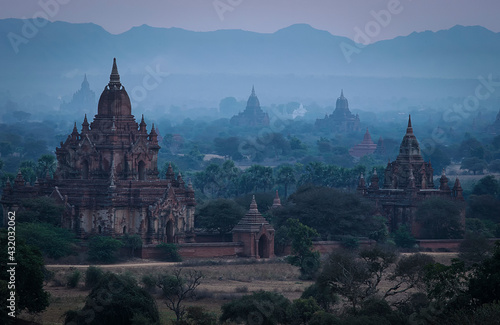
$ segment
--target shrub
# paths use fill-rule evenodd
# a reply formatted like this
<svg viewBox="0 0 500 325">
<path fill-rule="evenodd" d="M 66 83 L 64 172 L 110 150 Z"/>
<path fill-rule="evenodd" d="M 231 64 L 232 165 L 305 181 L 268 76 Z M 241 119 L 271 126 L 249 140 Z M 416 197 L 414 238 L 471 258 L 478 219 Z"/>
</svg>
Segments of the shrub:
<svg viewBox="0 0 500 325">
<path fill-rule="evenodd" d="M 101 279 L 104 273 L 102 269 L 98 267 L 94 266 L 89 266 L 86 271 L 85 274 L 85 287 L 89 289 L 93 288 Z"/>
<path fill-rule="evenodd" d="M 156 246 L 156 247 L 160 249 L 161 249 L 162 255 L 161 259 L 166 261 L 173 262 L 179 262 L 183 260 L 178 252 L 178 246 L 174 244 L 170 243 L 162 243 Z"/>
<path fill-rule="evenodd" d="M 359 239 L 355 237 L 350 236 L 346 236 L 341 238 L 341 244 L 344 248 L 349 249 L 355 250 L 355 249 L 359 248 Z"/>
<path fill-rule="evenodd" d="M 117 260 L 117 256 L 118 251 L 124 244 L 119 240 L 115 239 L 111 237 L 101 236 L 95 236 L 90 239 L 89 244 L 88 257 L 90 261 L 100 262 L 105 263 L 111 263 Z"/>
<path fill-rule="evenodd" d="M 222 313 L 220 317 L 220 322 L 230 321 L 235 322 L 241 322 L 246 321 L 250 323 L 256 322 L 262 324 L 283 324 L 287 323 L 287 310 L 290 305 L 290 301 L 282 295 L 272 292 L 261 291 L 253 293 L 252 295 L 247 295 L 225 304 L 221 307 Z"/>
<path fill-rule="evenodd" d="M 81 277 L 81 272 L 78 270 L 74 270 L 67 278 L 67 285 L 68 287 L 73 288 L 77 287 Z"/>
<path fill-rule="evenodd" d="M 186 320 L 187 318 L 189 324 L 198 325 L 216 325 L 217 323 L 217 318 L 215 314 L 214 313 L 206 312 L 204 308 L 199 306 L 189 306 L 191 307 L 187 307 Z"/>
<path fill-rule="evenodd" d="M 140 236 L 141 235 L 136 234 L 132 235 L 125 234 L 122 238 L 123 243 L 126 248 L 128 249 L 129 253 L 129 257 L 134 257 L 136 249 L 138 249 L 142 247 L 142 240 Z"/>
<path fill-rule="evenodd" d="M 148 292 L 138 286 L 134 280 L 127 276 L 107 272 L 103 276 L 101 280 L 91 291 L 87 297 L 85 306 L 80 311 L 67 311 L 65 314 L 65 324 L 105 324 L 109 325 L 136 324 L 159 324 L 159 316 L 156 302 Z"/>
<path fill-rule="evenodd" d="M 145 289 L 149 292 L 154 292 L 156 288 L 157 280 L 156 282 L 157 277 L 151 274 L 144 274 L 142 277 L 141 281 L 143 284 Z"/>
<path fill-rule="evenodd" d="M 415 238 L 412 235 L 407 225 L 401 225 L 393 234 L 394 241 L 397 247 L 406 248 L 411 248 L 415 246 L 416 242 Z"/>
</svg>

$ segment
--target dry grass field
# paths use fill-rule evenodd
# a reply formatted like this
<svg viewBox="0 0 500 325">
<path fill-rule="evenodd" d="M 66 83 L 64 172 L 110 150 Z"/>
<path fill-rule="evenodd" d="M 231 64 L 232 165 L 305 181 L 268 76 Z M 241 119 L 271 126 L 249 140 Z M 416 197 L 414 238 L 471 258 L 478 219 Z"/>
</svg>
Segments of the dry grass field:
<svg viewBox="0 0 500 325">
<path fill-rule="evenodd" d="M 299 269 L 280 260 L 261 262 L 254 262 L 246 260 L 220 261 L 198 261 L 194 260 L 181 263 L 169 263 L 138 260 L 126 264 L 104 265 L 100 266 L 106 271 L 118 273 L 127 273 L 135 277 L 140 284 L 143 275 L 149 275 L 159 274 L 181 268 L 185 271 L 192 269 L 200 271 L 205 275 L 198 289 L 198 295 L 196 300 L 187 301 L 186 305 L 201 306 L 214 313 L 219 314 L 221 305 L 233 299 L 258 290 L 274 291 L 282 294 L 290 300 L 298 299 L 304 290 L 314 282 L 299 280 Z M 51 293 L 51 304 L 45 312 L 35 316 L 27 314 L 22 315 L 22 319 L 31 320 L 43 324 L 63 324 L 63 313 L 70 309 L 81 309 L 90 290 L 85 289 L 83 276 L 88 265 L 76 265 L 70 266 L 48 265 L 47 268 L 54 273 L 54 277 L 44 288 Z M 158 290 L 153 294 L 156 299 L 162 324 L 168 324 L 175 316 L 166 306 Z M 65 286 L 67 276 L 78 268 L 82 273 L 82 277 L 77 288 L 72 289 Z M 449 264 L 452 258 L 456 257 L 456 253 L 425 253 L 433 256 L 438 263 Z"/>
<path fill-rule="evenodd" d="M 299 298 L 304 289 L 314 282 L 299 280 L 299 272 L 297 268 L 278 260 L 274 262 L 235 264 L 231 261 L 226 261 L 209 263 L 205 262 L 189 261 L 185 263 L 164 263 L 160 262 L 120 264 L 99 266 L 105 270 L 117 273 L 127 273 L 134 276 L 140 284 L 143 274 L 159 274 L 173 270 L 180 267 L 185 271 L 192 269 L 200 271 L 204 274 L 201 285 L 197 288 L 198 294 L 196 300 L 187 301 L 186 305 L 201 306 L 212 312 L 219 314 L 221 305 L 233 299 L 258 290 L 274 291 L 282 294 L 291 300 Z M 35 316 L 27 314 L 22 315 L 23 319 L 30 320 L 44 324 L 63 324 L 63 315 L 67 310 L 82 308 L 89 290 L 85 289 L 83 276 L 88 265 L 59 266 L 50 264 L 47 268 L 54 273 L 54 278 L 44 287 L 51 295 L 51 304 L 45 312 Z M 175 316 L 166 306 L 158 290 L 153 294 L 156 299 L 160 314 L 162 324 L 168 324 Z M 77 288 L 72 289 L 65 286 L 67 276 L 78 268 L 82 273 L 82 277 Z"/>
</svg>

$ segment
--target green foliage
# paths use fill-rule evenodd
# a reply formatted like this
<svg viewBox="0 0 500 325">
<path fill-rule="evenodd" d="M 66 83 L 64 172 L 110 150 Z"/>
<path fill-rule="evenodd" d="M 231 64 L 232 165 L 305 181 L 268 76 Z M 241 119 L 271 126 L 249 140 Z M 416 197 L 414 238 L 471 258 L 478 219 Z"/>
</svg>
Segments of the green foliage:
<svg viewBox="0 0 500 325">
<path fill-rule="evenodd" d="M 75 324 L 79 325 L 90 324 L 102 324 L 117 325 L 136 324 L 140 323 L 145 324 L 159 324 L 159 316 L 157 306 L 153 297 L 145 290 L 139 287 L 132 277 L 107 272 L 98 283 L 91 291 L 87 297 L 84 307 L 78 311 L 68 311 L 65 315 L 65 324 Z"/>
<path fill-rule="evenodd" d="M 122 238 L 123 243 L 125 247 L 129 249 L 129 256 L 134 257 L 134 256 L 136 249 L 138 249 L 142 247 L 142 239 L 140 235 L 136 234 L 131 235 L 127 234 L 125 234 Z"/>
<path fill-rule="evenodd" d="M 16 303 L 16 315 L 22 311 L 26 311 L 30 313 L 38 313 L 44 311 L 49 305 L 49 293 L 43 289 L 45 274 L 45 269 L 42 256 L 39 250 L 35 247 L 28 245 L 21 239 L 17 237 L 16 241 L 15 258 L 16 265 L 15 270 L 16 277 L 15 281 Z M 6 271 L 10 268 L 7 264 L 11 255 L 8 252 L 8 232 L 4 229 L 0 229 L 0 265 L 2 265 L 2 271 L 0 274 L 0 298 L 2 302 L 0 306 L 0 319 L 2 323 L 7 324 L 7 313 L 11 311 L 7 306 L 7 301 L 10 297 L 10 288 L 8 288 L 10 279 L 10 274 Z"/>
<path fill-rule="evenodd" d="M 278 228 L 275 232 L 274 243 L 274 251 L 276 255 L 280 255 L 284 253 L 285 248 L 290 244 L 290 240 L 288 237 L 288 229 L 287 227 L 283 225 Z"/>
<path fill-rule="evenodd" d="M 93 236 L 89 241 L 88 259 L 93 262 L 108 263 L 116 262 L 117 258 L 118 250 L 124 245 L 121 241 L 111 237 L 103 236 Z"/>
<path fill-rule="evenodd" d="M 482 159 L 475 157 L 471 157 L 469 158 L 465 158 L 463 159 L 461 164 L 460 169 L 465 169 L 471 171 L 476 175 L 476 173 L 482 174 L 484 169 L 486 169 L 488 165 L 486 161 Z"/>
<path fill-rule="evenodd" d="M 96 286 L 102 278 L 104 274 L 103 270 L 101 268 L 94 266 L 89 266 L 86 271 L 85 274 L 85 286 L 88 290 Z"/>
<path fill-rule="evenodd" d="M 460 203 L 443 198 L 435 197 L 423 201 L 418 208 L 416 212 L 416 220 L 421 226 L 421 238 L 438 239 L 447 239 L 462 238 L 463 232 L 463 227 L 460 221 L 461 215 L 461 208 Z"/>
<path fill-rule="evenodd" d="M 176 244 L 170 243 L 162 243 L 155 246 L 160 249 L 161 249 L 161 259 L 165 261 L 174 262 L 178 262 L 182 261 L 182 259 L 178 251 L 178 247 Z"/>
<path fill-rule="evenodd" d="M 35 198 L 24 199 L 20 202 L 22 207 L 17 215 L 17 222 L 35 222 L 48 223 L 57 226 L 61 226 L 61 216 L 64 210 L 63 206 L 58 204 L 51 198 L 44 196 Z"/>
<path fill-rule="evenodd" d="M 498 302 L 500 299 L 500 242 L 497 241 L 494 248 L 493 255 L 483 260 L 483 261 L 476 269 L 470 281 L 469 290 L 468 292 L 476 304 L 482 304 Z"/>
<path fill-rule="evenodd" d="M 197 209 L 195 216 L 196 226 L 210 231 L 216 231 L 222 235 L 230 232 L 239 221 L 245 214 L 245 210 L 233 200 L 225 199 L 217 199 L 208 202 L 201 207 Z"/>
<path fill-rule="evenodd" d="M 330 313 L 328 313 L 324 311 L 317 311 L 312 317 L 308 324 L 311 325 L 342 325 L 343 323 L 338 317 Z"/>
<path fill-rule="evenodd" d="M 280 209 L 274 212 L 275 220 L 275 226 L 278 228 L 285 223 L 287 219 L 292 218 L 297 219 L 303 224 L 315 229 L 323 239 L 332 238 L 339 238 L 346 235 L 355 236 L 366 236 L 377 228 L 382 226 L 372 215 L 373 208 L 371 203 L 364 200 L 355 194 L 347 193 L 334 189 L 326 187 L 305 186 L 298 189 L 296 192 L 289 196 L 288 202 Z"/>
<path fill-rule="evenodd" d="M 459 258 L 465 262 L 466 266 L 471 266 L 474 264 L 478 264 L 485 260 L 489 256 L 491 252 L 492 246 L 489 241 L 486 237 L 480 234 L 476 233 L 467 233 L 464 240 L 460 243 L 459 250 Z"/>
<path fill-rule="evenodd" d="M 415 246 L 416 242 L 415 238 L 413 236 L 410 231 L 408 226 L 406 225 L 402 225 L 392 234 L 395 243 L 397 247 L 406 248 L 411 248 Z"/>
<path fill-rule="evenodd" d="M 491 221 L 496 223 L 500 223 L 500 199 L 495 198 L 493 195 L 486 194 L 488 195 L 471 195 L 468 200 L 467 211 L 467 218 L 474 218 Z"/>
<path fill-rule="evenodd" d="M 332 295 L 330 291 L 328 286 L 321 286 L 316 282 L 310 286 L 305 289 L 301 296 L 302 300 L 303 299 L 313 298 L 324 311 L 329 311 L 333 304 L 337 302 L 338 298 L 336 295 Z"/>
<path fill-rule="evenodd" d="M 321 309 L 315 299 L 310 297 L 306 299 L 300 299 L 294 300 L 292 304 L 288 307 L 287 312 L 288 318 L 290 322 L 288 323 L 294 325 L 308 324 L 315 312 L 319 311 Z"/>
<path fill-rule="evenodd" d="M 144 274 L 142 277 L 141 281 L 143 284 L 145 289 L 149 292 L 153 292 L 156 287 L 157 283 L 157 277 L 151 274 Z"/>
<path fill-rule="evenodd" d="M 79 270 L 75 270 L 69 274 L 67 278 L 67 285 L 69 288 L 73 288 L 77 287 L 79 282 L 81 278 L 81 273 Z"/>
<path fill-rule="evenodd" d="M 342 236 L 341 239 L 341 246 L 347 249 L 354 249 L 352 250 L 359 248 L 359 239 L 355 237 L 351 236 Z"/>
<path fill-rule="evenodd" d="M 477 195 L 488 195 L 495 196 L 499 194 L 500 194 L 500 182 L 494 178 L 496 177 L 492 175 L 488 175 L 480 179 L 473 189 L 472 194 Z"/>
<path fill-rule="evenodd" d="M 276 178 L 276 183 L 284 186 L 284 198 L 288 197 L 288 189 L 290 185 L 294 185 L 296 182 L 295 170 L 292 166 L 288 165 L 282 165 L 278 168 Z"/>
<path fill-rule="evenodd" d="M 186 319 L 188 324 L 193 325 L 217 325 L 217 317 L 215 313 L 207 312 L 203 307 L 197 306 L 190 306 L 186 308 Z"/>
<path fill-rule="evenodd" d="M 306 279 L 310 279 L 314 278 L 320 266 L 320 252 L 312 251 L 313 245 L 312 238 L 317 237 L 318 233 L 313 229 L 300 223 L 297 219 L 288 219 L 287 223 L 288 233 L 288 238 L 291 238 L 292 243 L 291 246 L 291 250 L 293 255 L 288 258 L 289 263 L 300 268 L 301 278 Z"/>
<path fill-rule="evenodd" d="M 38 247 L 45 256 L 56 259 L 70 255 L 75 252 L 75 245 L 76 241 L 74 233 L 66 229 L 58 227 L 48 223 L 23 223 L 17 227 L 17 233 L 18 237 L 24 239 L 29 244 Z"/>
<path fill-rule="evenodd" d="M 246 295 L 242 297 L 225 304 L 221 307 L 222 313 L 220 317 L 220 322 L 224 322 L 229 321 L 237 323 L 270 325 L 287 323 L 287 310 L 291 304 L 290 301 L 280 294 L 272 292 L 262 291 L 253 293 L 252 295 Z"/>
</svg>

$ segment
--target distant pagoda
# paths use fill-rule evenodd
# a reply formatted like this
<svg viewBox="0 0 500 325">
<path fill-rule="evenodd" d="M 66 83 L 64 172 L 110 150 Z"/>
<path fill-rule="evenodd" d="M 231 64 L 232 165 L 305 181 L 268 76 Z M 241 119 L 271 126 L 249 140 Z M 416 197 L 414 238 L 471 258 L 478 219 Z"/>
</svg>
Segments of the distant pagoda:
<svg viewBox="0 0 500 325">
<path fill-rule="evenodd" d="M 343 94 L 343 90 L 341 90 L 340 98 L 338 96 L 336 103 L 336 107 L 333 113 L 329 115 L 325 115 L 325 118 L 316 120 L 315 125 L 318 128 L 325 128 L 330 130 L 333 132 L 346 133 L 351 132 L 355 132 L 360 130 L 360 121 L 359 116 L 351 113 L 349 109 L 348 101 Z"/>
<path fill-rule="evenodd" d="M 242 112 L 237 115 L 233 116 L 230 121 L 231 124 L 237 126 L 243 126 L 258 127 L 269 126 L 269 117 L 267 113 L 262 110 L 260 104 L 259 100 L 256 95 L 254 87 L 252 87 L 252 92 L 248 99 L 246 109 Z"/>
<path fill-rule="evenodd" d="M 60 105 L 60 109 L 67 112 L 77 113 L 81 113 L 93 110 L 96 105 L 96 97 L 95 92 L 91 90 L 85 73 L 84 79 L 79 90 L 75 92 L 70 102 L 64 102 Z"/>
<path fill-rule="evenodd" d="M 359 158 L 373 153 L 375 152 L 377 148 L 377 144 L 375 144 L 372 140 L 371 136 L 367 128 L 362 142 L 356 145 L 348 151 L 351 156 Z"/>
</svg>

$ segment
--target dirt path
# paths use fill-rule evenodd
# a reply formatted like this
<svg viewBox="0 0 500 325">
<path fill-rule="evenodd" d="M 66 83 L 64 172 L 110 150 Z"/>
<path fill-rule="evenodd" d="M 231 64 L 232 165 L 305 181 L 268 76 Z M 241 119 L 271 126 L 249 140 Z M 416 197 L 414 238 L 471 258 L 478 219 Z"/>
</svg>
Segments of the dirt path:
<svg viewBox="0 0 500 325">
<path fill-rule="evenodd" d="M 145 263 L 135 263 L 113 264 L 105 264 L 97 265 L 99 264 L 86 265 L 82 265 L 76 264 L 78 265 L 59 264 L 45 265 L 46 268 L 87 268 L 90 266 L 94 266 L 102 268 L 106 268 L 129 267 L 136 267 L 159 266 L 171 266 L 181 264 L 177 262 L 147 262 Z"/>
</svg>

